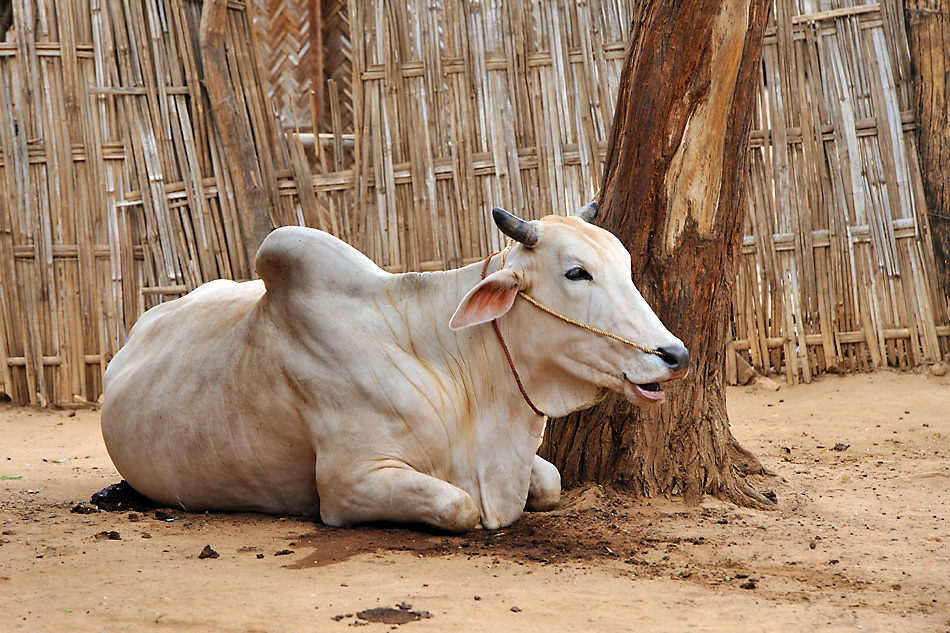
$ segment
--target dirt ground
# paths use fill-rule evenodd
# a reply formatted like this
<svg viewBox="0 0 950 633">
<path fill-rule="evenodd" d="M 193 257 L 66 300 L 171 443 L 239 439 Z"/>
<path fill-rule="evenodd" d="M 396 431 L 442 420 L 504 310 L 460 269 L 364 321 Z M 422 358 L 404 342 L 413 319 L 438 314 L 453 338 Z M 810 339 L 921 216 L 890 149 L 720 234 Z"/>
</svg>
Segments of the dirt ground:
<svg viewBox="0 0 950 633">
<path fill-rule="evenodd" d="M 456 537 L 397 528 L 334 529 L 303 520 L 250 514 L 229 515 L 141 512 L 72 513 L 71 508 L 118 479 L 101 441 L 97 413 L 1 408 L 0 423 L 0 631 L 84 632 L 153 631 L 344 631 L 349 626 L 367 626 L 366 630 L 453 631 L 950 631 L 950 377 L 882 371 L 867 375 L 824 378 L 814 383 L 772 391 L 758 387 L 731 387 L 727 395 L 734 435 L 778 475 L 756 480 L 757 488 L 777 493 L 778 511 L 749 511 L 709 499 L 696 508 L 673 499 L 635 500 L 604 487 L 567 491 L 558 511 L 525 515 L 511 528 Z M 206 545 L 218 555 L 201 557 Z"/>
</svg>

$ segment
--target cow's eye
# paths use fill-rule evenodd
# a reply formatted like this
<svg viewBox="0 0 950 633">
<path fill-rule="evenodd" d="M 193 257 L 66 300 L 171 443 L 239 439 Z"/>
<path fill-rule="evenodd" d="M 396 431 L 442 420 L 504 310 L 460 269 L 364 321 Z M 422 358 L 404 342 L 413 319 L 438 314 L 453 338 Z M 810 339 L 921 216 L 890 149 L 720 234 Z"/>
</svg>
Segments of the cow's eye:
<svg viewBox="0 0 950 633">
<path fill-rule="evenodd" d="M 579 266 L 575 266 L 567 271 L 565 274 L 566 278 L 573 281 L 584 280 L 591 281 L 593 276 L 584 268 Z"/>
</svg>

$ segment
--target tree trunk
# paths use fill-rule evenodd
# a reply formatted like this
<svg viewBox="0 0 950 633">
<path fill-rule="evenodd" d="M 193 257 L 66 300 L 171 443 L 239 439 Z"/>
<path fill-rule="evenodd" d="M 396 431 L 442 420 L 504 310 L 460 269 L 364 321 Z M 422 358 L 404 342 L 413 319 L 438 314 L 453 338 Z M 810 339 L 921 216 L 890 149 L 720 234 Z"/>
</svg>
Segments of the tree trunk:
<svg viewBox="0 0 950 633">
<path fill-rule="evenodd" d="M 928 210 L 939 284 L 946 296 L 950 296 L 950 58 L 946 55 L 950 47 L 950 0 L 906 0 L 905 11 L 917 108 L 920 167 Z"/>
<path fill-rule="evenodd" d="M 770 501 L 744 484 L 736 472 L 762 470 L 756 459 L 732 440 L 725 404 L 724 353 L 728 339 L 735 257 L 740 237 L 748 144 L 764 30 L 771 2 L 767 0 L 713 0 L 693 2 L 649 0 L 639 3 L 620 81 L 618 101 L 608 146 L 598 223 L 616 234 L 633 255 L 633 281 L 670 330 L 684 341 L 692 356 L 688 378 L 667 386 L 667 402 L 652 408 L 634 408 L 619 396 L 611 396 L 597 407 L 550 422 L 540 454 L 558 466 L 566 486 L 587 482 L 612 483 L 644 496 L 678 493 L 694 504 L 705 492 L 744 505 L 770 506 Z"/>
</svg>

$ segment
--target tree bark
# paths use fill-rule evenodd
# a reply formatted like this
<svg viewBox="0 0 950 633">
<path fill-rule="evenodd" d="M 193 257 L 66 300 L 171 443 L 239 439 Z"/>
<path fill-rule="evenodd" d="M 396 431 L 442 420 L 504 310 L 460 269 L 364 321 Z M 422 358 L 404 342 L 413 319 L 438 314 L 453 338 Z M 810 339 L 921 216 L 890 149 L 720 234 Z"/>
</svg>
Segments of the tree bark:
<svg viewBox="0 0 950 633">
<path fill-rule="evenodd" d="M 950 0 L 907 0 L 904 6 L 917 108 L 919 157 L 925 197 L 927 203 L 938 278 L 939 283 L 945 296 L 950 296 L 950 59 L 946 53 L 950 48 Z"/>
<path fill-rule="evenodd" d="M 762 470 L 757 460 L 735 442 L 730 432 L 725 403 L 724 357 L 735 274 L 734 262 L 740 237 L 748 145 L 764 31 L 771 3 L 767 0 L 706 0 L 699 2 L 649 0 L 639 3 L 620 81 L 618 101 L 608 146 L 598 223 L 616 234 L 633 255 L 633 281 L 670 330 L 684 341 L 692 356 L 688 378 L 667 385 L 667 402 L 652 408 L 634 408 L 619 396 L 611 396 L 597 407 L 550 422 L 540 454 L 559 467 L 565 486 L 594 482 L 614 484 L 644 496 L 681 493 L 692 504 L 708 493 L 743 505 L 768 506 L 772 502 L 744 484 L 738 472 Z"/>
</svg>

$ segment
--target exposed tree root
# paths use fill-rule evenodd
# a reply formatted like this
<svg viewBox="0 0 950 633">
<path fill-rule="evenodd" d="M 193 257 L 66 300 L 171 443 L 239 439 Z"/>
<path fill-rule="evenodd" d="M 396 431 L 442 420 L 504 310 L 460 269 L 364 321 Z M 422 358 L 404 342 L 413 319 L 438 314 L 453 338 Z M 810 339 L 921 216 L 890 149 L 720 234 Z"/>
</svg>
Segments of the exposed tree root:
<svg viewBox="0 0 950 633">
<path fill-rule="evenodd" d="M 777 509 L 777 502 L 774 498 L 774 493 L 764 492 L 760 492 L 747 485 L 742 485 L 739 490 L 755 504 L 738 504 L 747 507 L 756 507 L 760 509 Z"/>
<path fill-rule="evenodd" d="M 775 476 L 775 473 L 765 468 L 757 457 L 751 452 L 741 446 L 737 440 L 733 437 L 731 441 L 731 446 L 729 452 L 733 465 L 739 474 L 744 475 L 760 475 Z"/>
</svg>

